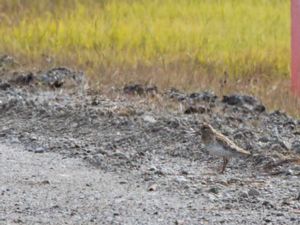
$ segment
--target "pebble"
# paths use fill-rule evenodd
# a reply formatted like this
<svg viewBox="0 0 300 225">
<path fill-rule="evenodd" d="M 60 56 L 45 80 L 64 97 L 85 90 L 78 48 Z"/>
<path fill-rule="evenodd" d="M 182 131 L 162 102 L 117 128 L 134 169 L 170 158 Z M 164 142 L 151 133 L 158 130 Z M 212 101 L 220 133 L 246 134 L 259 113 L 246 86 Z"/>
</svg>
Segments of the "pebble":
<svg viewBox="0 0 300 225">
<path fill-rule="evenodd" d="M 158 186 L 157 184 L 153 184 L 149 186 L 148 191 L 153 192 L 157 190 Z"/>
<path fill-rule="evenodd" d="M 209 189 L 208 192 L 215 194 L 218 194 L 219 192 L 219 188 L 217 187 L 213 187 Z"/>
<path fill-rule="evenodd" d="M 252 188 L 248 191 L 248 195 L 254 197 L 261 195 L 259 194 L 261 193 L 257 190 L 253 188 Z"/>
<path fill-rule="evenodd" d="M 298 141 L 294 141 L 291 146 L 291 148 L 295 153 L 300 154 L 300 141 L 296 140 Z"/>
<path fill-rule="evenodd" d="M 180 184 L 186 183 L 188 181 L 185 177 L 181 176 L 176 176 L 175 179 L 176 182 Z"/>
<path fill-rule="evenodd" d="M 158 122 L 157 121 L 153 116 L 148 115 L 144 115 L 142 118 L 145 122 L 154 123 Z"/>
<path fill-rule="evenodd" d="M 225 209 L 229 210 L 233 208 L 232 204 L 227 203 L 225 206 Z"/>
<path fill-rule="evenodd" d="M 185 224 L 183 220 L 176 220 L 175 223 L 175 225 L 184 225 Z"/>
<path fill-rule="evenodd" d="M 264 201 L 263 201 L 262 205 L 266 207 L 267 208 L 272 209 L 270 208 L 274 208 L 274 205 L 270 202 L 266 200 Z"/>
<path fill-rule="evenodd" d="M 198 188 L 196 188 L 196 191 L 195 189 L 194 194 L 198 194 L 197 195 L 201 193 L 202 193 L 202 189 Z"/>
<path fill-rule="evenodd" d="M 248 198 L 249 196 L 247 192 L 241 191 L 243 192 L 239 192 L 241 193 L 239 194 L 241 198 Z"/>
<path fill-rule="evenodd" d="M 46 149 L 42 147 L 39 147 L 33 150 L 35 151 L 32 152 L 37 153 L 43 153 L 47 150 Z"/>
</svg>

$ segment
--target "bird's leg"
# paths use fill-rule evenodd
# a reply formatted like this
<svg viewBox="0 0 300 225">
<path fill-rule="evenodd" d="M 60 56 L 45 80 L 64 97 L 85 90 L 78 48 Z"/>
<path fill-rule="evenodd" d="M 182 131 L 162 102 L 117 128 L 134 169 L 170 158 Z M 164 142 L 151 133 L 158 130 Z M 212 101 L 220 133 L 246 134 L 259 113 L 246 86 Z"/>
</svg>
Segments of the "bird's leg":
<svg viewBox="0 0 300 225">
<path fill-rule="evenodd" d="M 220 173 L 223 174 L 227 165 L 229 161 L 229 159 L 225 157 L 223 157 L 223 165 Z"/>
</svg>

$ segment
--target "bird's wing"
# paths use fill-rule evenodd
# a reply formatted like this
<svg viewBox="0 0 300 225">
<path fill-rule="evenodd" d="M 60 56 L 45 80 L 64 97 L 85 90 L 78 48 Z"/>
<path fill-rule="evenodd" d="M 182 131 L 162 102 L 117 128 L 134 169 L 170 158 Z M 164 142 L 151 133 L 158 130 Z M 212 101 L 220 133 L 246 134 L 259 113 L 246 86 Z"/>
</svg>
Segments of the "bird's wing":
<svg viewBox="0 0 300 225">
<path fill-rule="evenodd" d="M 216 141 L 224 145 L 228 146 L 231 150 L 239 153 L 243 155 L 251 155 L 251 153 L 245 150 L 238 146 L 232 141 L 222 134 L 221 134 L 217 132 L 216 135 Z"/>
</svg>

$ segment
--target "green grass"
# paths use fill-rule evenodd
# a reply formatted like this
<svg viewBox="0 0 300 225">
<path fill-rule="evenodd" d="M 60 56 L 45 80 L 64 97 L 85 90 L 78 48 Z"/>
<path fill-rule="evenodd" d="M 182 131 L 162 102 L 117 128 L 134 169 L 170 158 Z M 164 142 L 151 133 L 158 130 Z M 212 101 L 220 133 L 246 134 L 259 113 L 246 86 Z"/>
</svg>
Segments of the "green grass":
<svg viewBox="0 0 300 225">
<path fill-rule="evenodd" d="M 289 1 L 279 0 L 251 0 L 247 1 L 235 0 L 180 0 L 176 1 L 168 0 L 118 0 L 105 1 L 95 0 L 42 0 L 0 0 L 0 52 L 26 56 L 28 61 L 34 62 L 40 59 L 41 55 L 49 55 L 55 58 L 56 62 L 66 63 L 69 61 L 89 70 L 89 72 L 97 74 L 97 68 L 104 67 L 118 67 L 135 68 L 139 65 L 149 67 L 154 66 L 183 65 L 192 62 L 196 67 L 201 69 L 201 73 L 210 75 L 221 74 L 226 71 L 234 77 L 255 74 L 263 74 L 285 76 L 289 75 Z"/>
<path fill-rule="evenodd" d="M 85 70 L 93 84 L 100 87 L 123 84 L 130 82 L 151 82 L 161 87 L 174 86 L 188 90 L 203 89 L 211 89 L 220 95 L 230 92 L 244 92 L 258 96 L 271 108 L 281 108 L 299 117 L 300 111 L 299 99 L 293 97 L 289 91 L 290 33 L 290 1 L 284 0 L 172 0 L 0 0 L 0 54 L 10 54 L 16 57 L 22 65 L 39 69 L 60 65 L 65 65 Z M 224 72 L 230 75 L 225 86 L 222 81 Z"/>
</svg>

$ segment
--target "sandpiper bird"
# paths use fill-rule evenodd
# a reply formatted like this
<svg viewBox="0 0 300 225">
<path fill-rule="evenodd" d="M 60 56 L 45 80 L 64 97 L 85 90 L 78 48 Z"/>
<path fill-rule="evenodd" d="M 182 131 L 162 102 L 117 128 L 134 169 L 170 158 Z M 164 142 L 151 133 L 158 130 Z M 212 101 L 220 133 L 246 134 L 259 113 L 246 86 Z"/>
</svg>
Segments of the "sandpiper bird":
<svg viewBox="0 0 300 225">
<path fill-rule="evenodd" d="M 251 155 L 251 153 L 243 149 L 238 146 L 228 138 L 219 132 L 215 130 L 212 126 L 206 123 L 205 123 L 201 126 L 201 130 L 202 140 L 210 154 L 220 157 L 223 157 L 223 164 L 222 168 L 220 172 L 223 174 L 228 163 L 230 158 L 235 157 L 245 157 Z"/>
</svg>

